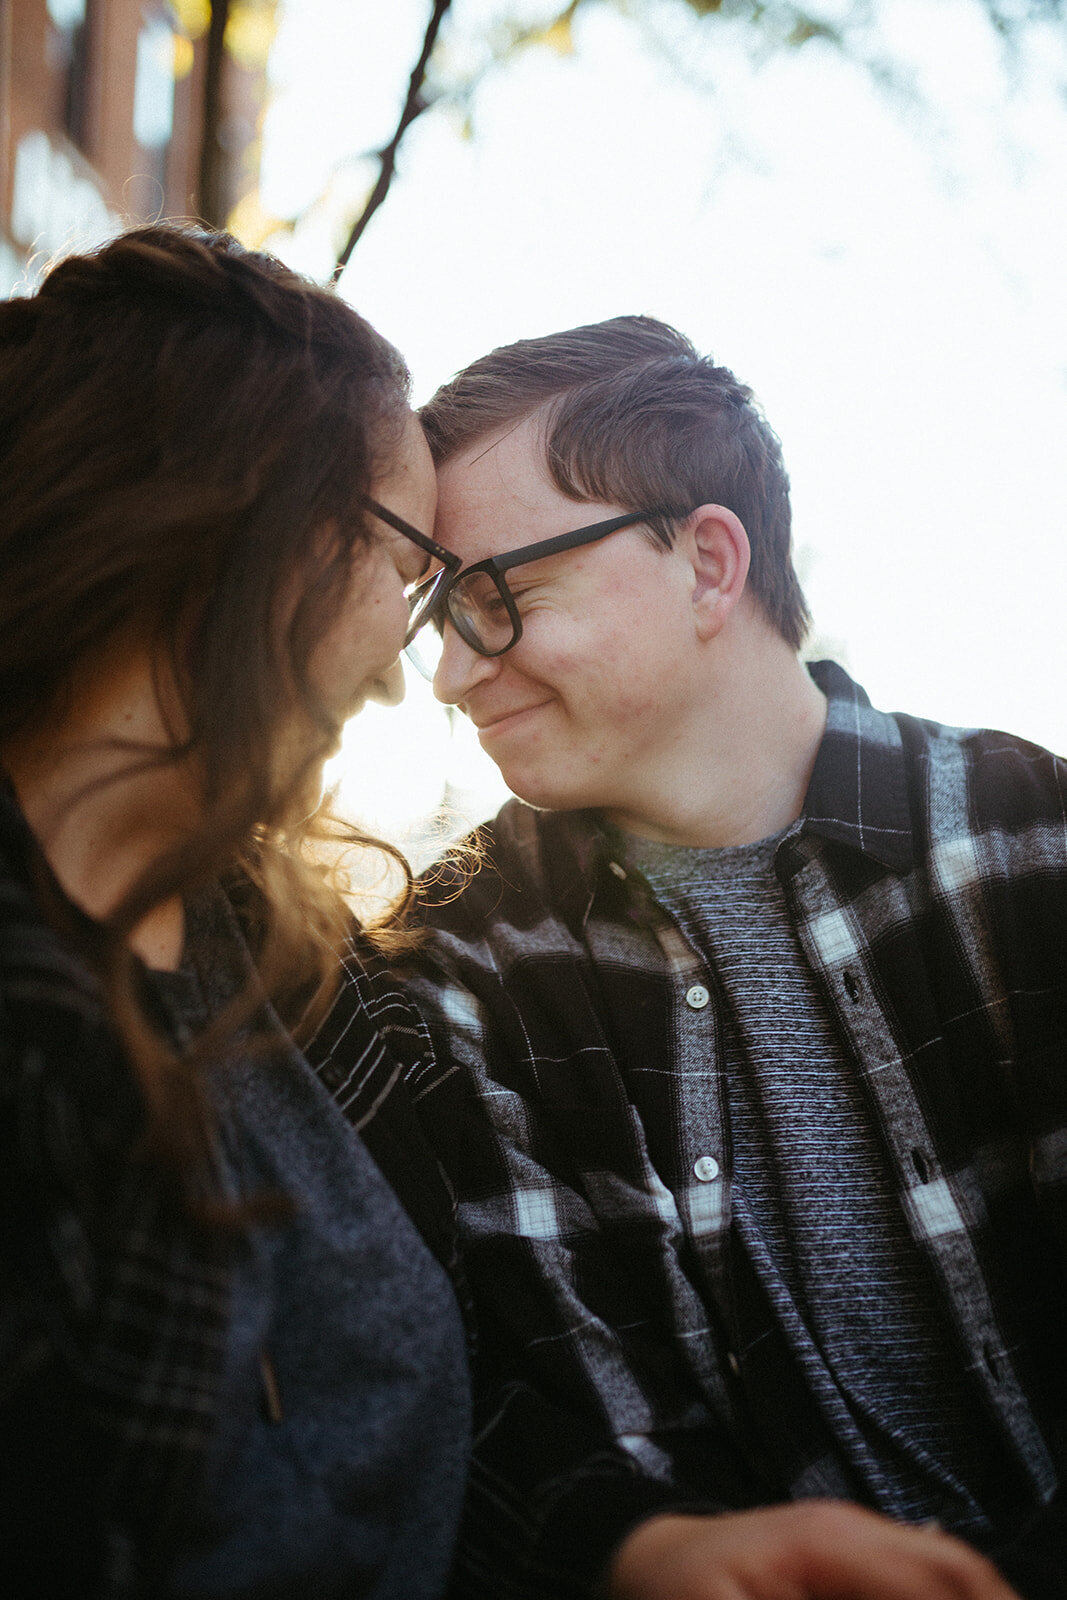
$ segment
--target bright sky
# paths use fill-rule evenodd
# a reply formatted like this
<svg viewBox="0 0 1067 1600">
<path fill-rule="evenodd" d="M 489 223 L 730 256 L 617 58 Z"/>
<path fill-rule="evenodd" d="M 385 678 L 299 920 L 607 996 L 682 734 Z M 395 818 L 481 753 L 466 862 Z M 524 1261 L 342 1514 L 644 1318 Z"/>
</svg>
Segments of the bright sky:
<svg viewBox="0 0 1067 1600">
<path fill-rule="evenodd" d="M 634 310 L 672 321 L 755 389 L 782 440 L 794 487 L 795 533 L 818 639 L 853 671 L 879 705 L 959 723 L 1001 726 L 1067 751 L 1067 447 L 1067 31 L 1035 31 L 1013 82 L 974 0 L 883 0 L 869 50 L 914 72 L 913 98 L 879 93 L 867 71 L 818 44 L 755 65 L 739 32 L 699 22 L 673 0 L 650 0 L 639 25 L 605 4 L 578 13 L 572 55 L 531 49 L 484 80 L 473 100 L 473 138 L 463 138 L 459 114 L 436 107 L 411 129 L 391 195 L 357 248 L 343 293 L 406 354 L 421 400 L 464 363 L 500 343 Z M 265 132 L 264 204 L 289 215 L 328 189 L 355 210 L 374 173 L 364 155 L 390 136 L 431 6 L 424 0 L 288 0 L 273 60 L 274 97 Z M 368 710 L 353 725 L 338 767 L 349 807 L 395 835 L 438 804 L 445 781 L 475 815 L 499 803 L 490 765 L 465 730 L 454 734 L 417 679 L 399 711 Z M 293 239 L 270 241 L 296 265 L 323 277 L 331 264 L 330 204 L 320 205 Z M 481 24 L 508 8 L 491 0 L 454 0 L 453 60 L 476 61 Z M 529 16 L 551 16 L 559 6 L 528 0 Z"/>
</svg>

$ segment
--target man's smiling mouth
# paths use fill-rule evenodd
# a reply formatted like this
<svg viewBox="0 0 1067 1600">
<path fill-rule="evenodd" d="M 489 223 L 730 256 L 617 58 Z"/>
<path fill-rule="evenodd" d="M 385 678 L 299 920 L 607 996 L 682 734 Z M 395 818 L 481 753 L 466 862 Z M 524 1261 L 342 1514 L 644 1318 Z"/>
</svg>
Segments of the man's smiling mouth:
<svg viewBox="0 0 1067 1600">
<path fill-rule="evenodd" d="M 472 718 L 481 737 L 505 730 L 507 725 L 528 714 L 544 707 L 550 702 L 546 700 L 500 712 L 482 720 Z"/>
</svg>

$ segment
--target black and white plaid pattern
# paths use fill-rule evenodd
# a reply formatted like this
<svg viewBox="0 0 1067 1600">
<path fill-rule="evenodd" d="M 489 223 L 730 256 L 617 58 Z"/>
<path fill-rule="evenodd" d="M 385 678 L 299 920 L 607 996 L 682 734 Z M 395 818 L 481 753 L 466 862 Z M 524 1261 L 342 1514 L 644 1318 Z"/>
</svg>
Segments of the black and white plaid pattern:
<svg viewBox="0 0 1067 1600">
<path fill-rule="evenodd" d="M 671 1505 L 731 1507 L 815 1492 L 833 1480 L 780 1341 L 769 1335 L 758 1283 L 738 1278 L 731 1320 L 742 1347 L 732 1348 L 687 1267 L 693 1251 L 714 1249 L 730 1225 L 729 1181 L 702 1181 L 683 1133 L 674 1067 L 711 1019 L 699 1001 L 712 976 L 591 813 L 545 814 L 513 802 L 475 838 L 483 864 L 448 867 L 426 889 L 431 936 L 414 989 L 435 1041 L 436 1064 L 423 1064 L 419 1108 L 457 1193 L 463 1249 L 481 1324 L 481 1420 L 461 1593 L 503 1597 L 586 1595 L 609 1548 L 640 1516 Z M 841 669 L 825 662 L 811 670 L 829 699 L 829 717 L 799 829 L 782 840 L 775 862 L 804 951 L 870 1099 L 903 1210 L 948 1308 L 965 1369 L 1003 1444 L 1004 1474 L 993 1513 L 1003 1526 L 1054 1496 L 1064 1462 L 1067 1223 L 1067 1074 L 1063 1069 L 1067 991 L 1067 767 L 1047 752 L 998 732 L 958 730 L 876 711 Z M 756 1458 L 737 1420 L 734 1373 L 740 1362 L 788 1441 L 775 1465 Z M 642 1124 L 625 1086 L 635 1072 L 648 1077 Z M 647 1152 L 674 1144 L 669 1170 L 657 1170 Z"/>
</svg>

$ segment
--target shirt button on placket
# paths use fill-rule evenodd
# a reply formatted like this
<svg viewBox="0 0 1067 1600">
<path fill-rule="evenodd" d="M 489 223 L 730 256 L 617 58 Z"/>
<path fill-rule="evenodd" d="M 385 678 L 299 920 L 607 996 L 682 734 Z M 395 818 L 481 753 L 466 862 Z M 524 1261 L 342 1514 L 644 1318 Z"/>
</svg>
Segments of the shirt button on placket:
<svg viewBox="0 0 1067 1600">
<path fill-rule="evenodd" d="M 710 998 L 710 992 L 704 985 L 695 984 L 687 990 L 685 997 L 686 1003 L 691 1009 L 698 1010 L 704 1009 L 708 1005 Z"/>
<path fill-rule="evenodd" d="M 720 1173 L 720 1166 L 717 1160 L 708 1154 L 697 1159 L 693 1167 L 694 1174 L 699 1181 L 704 1183 L 714 1181 Z"/>
</svg>

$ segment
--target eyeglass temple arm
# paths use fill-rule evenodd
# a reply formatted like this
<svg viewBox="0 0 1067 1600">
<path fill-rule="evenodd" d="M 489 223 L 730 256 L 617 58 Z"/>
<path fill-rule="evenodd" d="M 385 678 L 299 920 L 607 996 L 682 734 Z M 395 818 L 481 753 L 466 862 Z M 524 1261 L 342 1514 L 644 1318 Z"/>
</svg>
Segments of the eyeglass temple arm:
<svg viewBox="0 0 1067 1600">
<path fill-rule="evenodd" d="M 378 518 L 439 560 L 444 568 L 451 574 L 457 573 L 462 564 L 461 558 L 455 553 L 447 549 L 370 497 L 364 496 L 361 503 Z"/>
<path fill-rule="evenodd" d="M 512 551 L 503 556 L 491 558 L 483 564 L 501 572 L 536 558 L 544 558 L 564 550 L 580 547 L 630 525 L 634 525 L 655 516 L 664 516 L 676 514 L 662 509 L 653 509 L 624 515 L 595 524 L 577 532 L 565 533 Z"/>
</svg>

